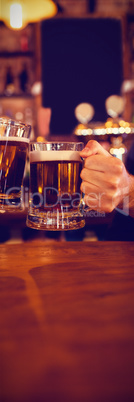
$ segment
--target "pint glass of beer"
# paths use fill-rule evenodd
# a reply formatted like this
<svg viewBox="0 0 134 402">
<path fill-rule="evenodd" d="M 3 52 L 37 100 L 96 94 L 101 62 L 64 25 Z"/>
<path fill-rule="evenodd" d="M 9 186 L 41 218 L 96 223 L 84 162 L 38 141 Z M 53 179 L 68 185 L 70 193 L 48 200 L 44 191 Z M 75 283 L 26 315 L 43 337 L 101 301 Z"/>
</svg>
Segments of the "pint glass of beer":
<svg viewBox="0 0 134 402">
<path fill-rule="evenodd" d="M 79 153 L 83 147 L 83 143 L 59 142 L 57 143 L 31 143 L 29 155 L 30 159 L 30 184 L 29 207 L 27 219 L 27 225 L 32 228 L 42 230 L 71 230 L 81 228 L 85 225 L 85 222 L 81 206 L 82 196 L 80 190 L 81 179 L 80 178 L 80 174 L 82 167 L 82 161 Z"/>
<path fill-rule="evenodd" d="M 31 126 L 21 123 L 5 118 L 0 118 L 0 212 L 12 211 L 11 212 L 23 209 L 22 192 L 22 184 L 25 165 L 26 157 L 28 149 Z"/>
</svg>

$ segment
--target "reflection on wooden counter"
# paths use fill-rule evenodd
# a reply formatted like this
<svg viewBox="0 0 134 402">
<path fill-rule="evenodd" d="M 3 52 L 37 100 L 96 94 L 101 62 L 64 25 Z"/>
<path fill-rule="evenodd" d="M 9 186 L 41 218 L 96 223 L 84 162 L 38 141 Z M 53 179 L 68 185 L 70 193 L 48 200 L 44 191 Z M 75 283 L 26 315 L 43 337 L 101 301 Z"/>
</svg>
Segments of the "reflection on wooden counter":
<svg viewBox="0 0 134 402">
<path fill-rule="evenodd" d="M 126 402 L 132 402 L 134 398 L 134 386 L 133 382 L 134 370 L 134 283 L 133 264 L 134 248 L 133 243 L 109 242 L 80 243 L 76 242 L 58 242 L 42 242 L 38 240 L 17 245 L 0 245 L 1 262 L 0 267 L 0 303 L 1 307 L 0 322 L 1 333 L 0 340 L 1 373 L 0 378 L 0 402 L 59 402 L 63 401 L 80 402 Z"/>
</svg>

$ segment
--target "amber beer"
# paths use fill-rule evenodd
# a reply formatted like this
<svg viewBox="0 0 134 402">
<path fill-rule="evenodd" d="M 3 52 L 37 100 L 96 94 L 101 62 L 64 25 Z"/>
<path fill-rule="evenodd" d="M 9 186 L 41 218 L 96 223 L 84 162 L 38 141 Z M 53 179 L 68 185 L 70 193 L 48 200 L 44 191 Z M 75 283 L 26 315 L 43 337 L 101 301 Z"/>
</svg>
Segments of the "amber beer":
<svg viewBox="0 0 134 402">
<path fill-rule="evenodd" d="M 33 205 L 37 206 L 41 210 L 51 208 L 60 210 L 64 207 L 68 208 L 69 212 L 78 206 L 80 201 L 81 196 L 80 191 L 80 174 L 82 163 L 78 152 L 64 151 L 55 152 L 54 156 L 53 154 L 54 150 L 50 152 L 44 151 L 43 155 L 36 153 L 35 156 L 33 152 L 30 159 L 31 165 L 30 164 L 31 173 L 31 192 L 33 195 Z"/>
<path fill-rule="evenodd" d="M 0 138 L 0 206 L 8 210 L 8 208 L 15 207 L 20 205 L 21 197 L 21 189 L 23 177 L 26 158 L 28 147 L 29 141 L 27 138 L 11 137 L 5 138 Z"/>
<path fill-rule="evenodd" d="M 78 151 L 74 149 L 66 150 L 68 149 L 58 150 L 37 150 L 30 152 L 30 202 L 27 222 L 28 226 L 38 228 L 36 229 L 59 230 L 68 230 L 84 226 L 85 223 L 82 215 L 80 211 L 81 194 L 80 189 L 81 180 L 80 178 L 80 174 L 82 167 L 82 161 Z"/>
</svg>

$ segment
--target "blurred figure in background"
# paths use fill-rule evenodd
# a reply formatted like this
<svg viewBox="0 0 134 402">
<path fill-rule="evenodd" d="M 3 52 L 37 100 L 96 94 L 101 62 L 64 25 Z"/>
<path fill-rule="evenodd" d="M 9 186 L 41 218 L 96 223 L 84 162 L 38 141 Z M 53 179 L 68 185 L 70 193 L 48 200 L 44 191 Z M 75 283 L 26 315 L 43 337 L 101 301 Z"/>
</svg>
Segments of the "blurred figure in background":
<svg viewBox="0 0 134 402">
<path fill-rule="evenodd" d="M 41 141 L 44 141 L 49 138 L 48 137 L 50 132 L 50 128 L 51 114 L 51 109 L 49 108 L 39 107 L 37 114 L 37 120 L 38 134 L 40 138 L 41 136 Z"/>
</svg>

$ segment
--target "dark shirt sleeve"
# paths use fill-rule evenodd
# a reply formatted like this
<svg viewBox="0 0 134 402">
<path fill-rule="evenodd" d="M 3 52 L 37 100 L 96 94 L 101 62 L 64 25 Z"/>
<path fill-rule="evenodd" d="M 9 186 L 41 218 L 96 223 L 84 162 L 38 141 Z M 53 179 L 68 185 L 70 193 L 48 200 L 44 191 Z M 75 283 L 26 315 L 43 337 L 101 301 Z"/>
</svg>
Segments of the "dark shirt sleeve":
<svg viewBox="0 0 134 402">
<path fill-rule="evenodd" d="M 130 216 L 125 216 L 122 211 L 118 212 L 115 208 L 115 211 L 112 223 L 109 226 L 106 232 L 106 236 L 105 240 L 110 240 L 110 241 L 114 240 L 121 241 L 134 241 L 134 219 Z M 130 174 L 134 175 L 134 141 L 128 153 L 126 158 L 125 165 L 127 170 Z"/>
<path fill-rule="evenodd" d="M 130 174 L 134 175 L 134 142 L 133 142 L 131 147 L 127 155 L 127 156 L 125 164 L 127 170 Z"/>
</svg>

